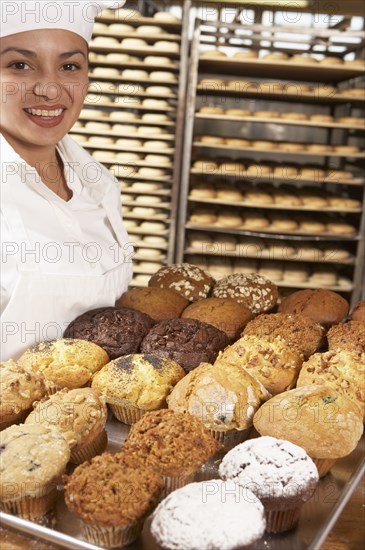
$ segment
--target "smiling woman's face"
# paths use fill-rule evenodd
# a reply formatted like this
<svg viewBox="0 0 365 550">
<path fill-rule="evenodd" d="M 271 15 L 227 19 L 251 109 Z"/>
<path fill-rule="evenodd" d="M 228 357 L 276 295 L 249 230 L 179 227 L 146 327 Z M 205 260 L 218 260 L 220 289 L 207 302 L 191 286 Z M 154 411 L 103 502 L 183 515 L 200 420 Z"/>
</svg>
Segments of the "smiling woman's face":
<svg viewBox="0 0 365 550">
<path fill-rule="evenodd" d="M 83 38 L 74 33 L 64 30 L 36 30 L 12 35 L 0 39 L 0 75 L 1 91 L 0 114 L 0 128 L 5 137 L 18 153 L 40 147 L 54 146 L 61 140 L 74 124 L 78 117 L 87 92 L 88 78 L 87 45 Z"/>
</svg>

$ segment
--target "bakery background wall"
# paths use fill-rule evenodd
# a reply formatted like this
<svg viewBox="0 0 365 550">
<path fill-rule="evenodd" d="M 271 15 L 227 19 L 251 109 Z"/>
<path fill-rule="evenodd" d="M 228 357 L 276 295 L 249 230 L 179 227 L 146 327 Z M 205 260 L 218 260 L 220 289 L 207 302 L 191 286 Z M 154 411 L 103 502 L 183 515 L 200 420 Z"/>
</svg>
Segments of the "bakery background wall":
<svg viewBox="0 0 365 550">
<path fill-rule="evenodd" d="M 120 11 L 118 21 L 105 11 L 96 28 L 91 50 L 92 92 L 74 132 L 95 157 L 108 165 L 120 179 L 124 217 L 129 232 L 136 245 L 134 286 L 146 284 L 149 278 L 164 262 L 190 261 L 209 269 L 217 279 L 233 271 L 256 271 L 274 280 L 279 286 L 282 295 L 300 288 L 324 286 L 338 291 L 355 302 L 363 291 L 364 267 L 364 63 L 364 23 L 362 2 L 347 2 L 340 6 L 313 1 L 310 6 L 287 8 L 260 6 L 260 2 L 186 2 L 132 2 Z M 336 8 L 346 10 L 345 14 L 328 13 Z"/>
</svg>

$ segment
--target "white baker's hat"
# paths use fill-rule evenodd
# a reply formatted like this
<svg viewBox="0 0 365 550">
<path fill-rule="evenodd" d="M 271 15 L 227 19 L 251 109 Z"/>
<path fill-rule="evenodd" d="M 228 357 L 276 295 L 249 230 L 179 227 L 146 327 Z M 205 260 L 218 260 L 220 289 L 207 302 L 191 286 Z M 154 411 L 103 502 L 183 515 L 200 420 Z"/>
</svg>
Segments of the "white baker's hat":
<svg viewBox="0 0 365 550">
<path fill-rule="evenodd" d="M 27 31 L 45 29 L 61 29 L 73 32 L 81 36 L 88 42 L 91 38 L 94 22 L 97 15 L 103 10 L 107 8 L 116 9 L 124 5 L 125 1 L 83 0 L 0 0 L 0 37 L 3 37 Z"/>
</svg>

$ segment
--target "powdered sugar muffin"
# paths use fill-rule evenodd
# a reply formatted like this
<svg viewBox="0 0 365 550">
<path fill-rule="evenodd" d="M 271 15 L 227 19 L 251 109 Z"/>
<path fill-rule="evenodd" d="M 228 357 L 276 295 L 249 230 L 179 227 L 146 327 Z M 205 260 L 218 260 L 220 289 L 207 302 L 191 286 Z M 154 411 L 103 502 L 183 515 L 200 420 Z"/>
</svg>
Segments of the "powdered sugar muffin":
<svg viewBox="0 0 365 550">
<path fill-rule="evenodd" d="M 249 274 L 235 273 L 224 278 L 218 281 L 213 288 L 212 295 L 219 298 L 231 298 L 240 303 L 245 302 L 254 314 L 262 313 L 271 309 L 276 304 L 278 296 L 278 291 L 276 285 L 264 277 L 254 274 Z"/>
<path fill-rule="evenodd" d="M 153 515 L 151 526 L 151 532 L 156 542 L 165 550 L 209 550 L 214 549 L 225 550 L 244 549 L 248 548 L 263 535 L 265 528 L 264 509 L 261 503 L 249 489 L 242 491 L 238 484 L 228 481 L 216 480 L 189 484 L 175 491 L 160 503 Z"/>
<path fill-rule="evenodd" d="M 266 532 L 282 532 L 293 528 L 298 521 L 301 507 L 303 503 L 310 499 L 317 485 L 319 478 L 316 466 L 304 449 L 287 441 L 268 436 L 256 438 L 240 444 L 226 454 L 219 467 L 219 474 L 225 480 L 232 480 L 242 487 L 251 489 L 264 505 L 267 523 Z"/>
<path fill-rule="evenodd" d="M 215 363 L 218 366 L 221 360 L 232 365 L 236 365 L 247 371 L 250 375 L 259 380 L 269 393 L 275 395 L 293 387 L 295 383 L 303 361 L 302 356 L 297 349 L 293 349 L 286 344 L 285 340 L 278 335 L 270 341 L 251 335 L 245 335 L 233 344 L 220 353 Z"/>
<path fill-rule="evenodd" d="M 191 302 L 203 298 L 207 297 L 214 283 L 214 279 L 208 273 L 197 266 L 187 263 L 173 264 L 159 269 L 151 278 L 148 286 L 164 288 L 169 288 L 174 290 Z"/>
</svg>

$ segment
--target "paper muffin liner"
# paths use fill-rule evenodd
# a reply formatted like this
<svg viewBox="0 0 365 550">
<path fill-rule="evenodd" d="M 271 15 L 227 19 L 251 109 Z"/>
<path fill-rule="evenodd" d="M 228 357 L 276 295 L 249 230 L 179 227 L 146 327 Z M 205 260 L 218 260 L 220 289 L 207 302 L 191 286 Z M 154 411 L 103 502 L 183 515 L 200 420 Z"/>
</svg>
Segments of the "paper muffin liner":
<svg viewBox="0 0 365 550">
<path fill-rule="evenodd" d="M 311 457 L 317 468 L 318 472 L 320 478 L 324 477 L 330 470 L 337 461 L 337 459 L 325 459 L 315 458 Z"/>
<path fill-rule="evenodd" d="M 242 430 L 238 430 L 234 429 L 230 430 L 224 432 L 215 430 L 210 430 L 210 432 L 215 439 L 220 442 L 223 446 L 223 452 L 225 453 L 227 452 L 239 444 L 247 440 L 251 431 L 251 427 Z"/>
<path fill-rule="evenodd" d="M 108 442 L 107 433 L 105 429 L 104 429 L 96 435 L 93 440 L 84 446 L 78 445 L 71 449 L 71 456 L 70 461 L 74 464 L 80 464 L 105 451 Z"/>
<path fill-rule="evenodd" d="M 195 473 L 193 473 L 183 476 L 162 476 L 164 482 L 164 486 L 162 492 L 160 496 L 160 500 L 162 500 L 172 492 L 177 489 L 182 487 L 193 481 Z"/>
<path fill-rule="evenodd" d="M 83 536 L 89 543 L 106 548 L 121 547 L 134 542 L 140 534 L 142 530 L 144 520 L 140 519 L 123 527 L 100 527 L 100 526 L 83 523 L 82 528 Z"/>
<path fill-rule="evenodd" d="M 120 421 L 126 424 L 130 425 L 136 423 L 147 411 L 139 408 L 133 405 L 117 405 L 109 404 L 112 411 L 115 417 Z"/>
<path fill-rule="evenodd" d="M 27 495 L 19 499 L 17 499 L 2 501 L 0 505 L 0 509 L 4 512 L 18 516 L 22 518 L 43 524 L 44 517 L 55 508 L 57 494 L 56 485 L 53 485 L 51 489 L 44 494 L 37 496 L 29 496 Z"/>
<path fill-rule="evenodd" d="M 295 508 L 286 510 L 265 510 L 266 522 L 266 532 L 271 533 L 279 533 L 291 530 L 297 525 L 300 515 L 302 505 Z"/>
</svg>

